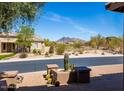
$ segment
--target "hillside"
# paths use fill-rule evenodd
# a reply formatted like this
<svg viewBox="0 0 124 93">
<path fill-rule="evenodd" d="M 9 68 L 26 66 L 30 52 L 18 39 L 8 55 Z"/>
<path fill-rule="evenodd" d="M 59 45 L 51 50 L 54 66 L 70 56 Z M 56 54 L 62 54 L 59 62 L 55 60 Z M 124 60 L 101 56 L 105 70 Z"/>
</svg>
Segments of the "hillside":
<svg viewBox="0 0 124 93">
<path fill-rule="evenodd" d="M 65 43 L 72 42 L 79 41 L 83 43 L 86 42 L 84 40 L 77 38 L 65 37 L 63 37 L 61 38 L 55 42 L 61 43 Z"/>
</svg>

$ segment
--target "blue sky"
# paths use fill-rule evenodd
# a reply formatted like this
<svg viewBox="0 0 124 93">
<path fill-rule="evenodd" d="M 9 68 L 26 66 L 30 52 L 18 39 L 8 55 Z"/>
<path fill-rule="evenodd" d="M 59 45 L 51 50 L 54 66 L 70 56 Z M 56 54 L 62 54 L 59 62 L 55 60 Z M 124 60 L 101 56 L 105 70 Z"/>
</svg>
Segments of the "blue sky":
<svg viewBox="0 0 124 93">
<path fill-rule="evenodd" d="M 42 15 L 36 20 L 35 21 L 33 25 L 35 29 L 37 35 L 41 36 L 43 38 L 47 38 L 51 40 L 56 40 L 62 37 L 71 37 L 80 38 L 84 40 L 89 40 L 91 36 L 98 35 L 96 34 L 100 34 L 103 36 L 108 36 L 112 35 L 117 36 L 122 36 L 123 33 L 122 28 L 122 15 L 121 13 L 117 13 L 106 10 L 105 9 L 105 3 L 99 2 L 101 3 L 92 2 L 94 3 L 88 3 L 84 2 L 80 3 L 62 3 L 49 2 L 51 3 L 46 3 L 45 7 L 44 7 Z"/>
</svg>

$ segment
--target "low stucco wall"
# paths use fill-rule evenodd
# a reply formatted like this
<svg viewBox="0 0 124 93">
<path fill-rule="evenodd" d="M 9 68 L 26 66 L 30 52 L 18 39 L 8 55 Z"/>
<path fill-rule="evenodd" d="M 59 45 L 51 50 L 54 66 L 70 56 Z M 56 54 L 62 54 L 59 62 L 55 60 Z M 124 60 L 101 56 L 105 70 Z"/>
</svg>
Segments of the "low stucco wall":
<svg viewBox="0 0 124 93">
<path fill-rule="evenodd" d="M 40 52 L 45 52 L 45 47 L 44 43 L 38 42 L 34 42 L 33 44 L 32 42 L 31 51 L 33 51 L 35 49 L 42 51 Z"/>
<path fill-rule="evenodd" d="M 53 75 L 53 80 L 55 81 L 59 81 L 61 85 L 62 84 L 66 84 L 69 83 L 76 82 L 77 78 L 76 76 L 76 72 L 69 71 L 65 71 L 62 69 L 57 69 L 59 70 L 52 69 L 51 72 Z"/>
</svg>

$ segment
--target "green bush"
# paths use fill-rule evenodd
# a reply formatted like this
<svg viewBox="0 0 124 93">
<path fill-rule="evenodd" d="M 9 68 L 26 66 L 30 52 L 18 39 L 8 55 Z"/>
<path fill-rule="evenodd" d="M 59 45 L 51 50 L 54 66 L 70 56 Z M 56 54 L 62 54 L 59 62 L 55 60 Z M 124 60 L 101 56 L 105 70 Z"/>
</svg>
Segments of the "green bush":
<svg viewBox="0 0 124 93">
<path fill-rule="evenodd" d="M 80 41 L 76 41 L 73 43 L 73 47 L 76 48 L 81 48 L 82 44 L 82 42 Z"/>
<path fill-rule="evenodd" d="M 41 50 L 34 49 L 32 52 L 34 53 L 32 54 L 36 54 L 41 55 Z"/>
<path fill-rule="evenodd" d="M 28 56 L 27 53 L 21 53 L 19 57 L 22 58 L 26 58 Z"/>
<path fill-rule="evenodd" d="M 50 54 L 54 53 L 54 46 L 50 46 L 49 51 Z"/>
<path fill-rule="evenodd" d="M 103 53 L 102 51 L 101 55 L 105 55 L 104 51 Z"/>
<path fill-rule="evenodd" d="M 47 84 L 52 84 L 53 81 L 52 80 L 51 74 L 47 74 L 45 79 L 47 80 Z"/>
<path fill-rule="evenodd" d="M 46 57 L 49 57 L 49 53 L 47 51 L 45 54 Z"/>
<path fill-rule="evenodd" d="M 47 74 L 45 79 L 47 80 L 52 76 L 50 74 Z"/>
<path fill-rule="evenodd" d="M 60 45 L 57 46 L 56 51 L 58 55 L 62 55 L 64 53 L 65 49 L 65 45 L 60 44 Z"/>
<path fill-rule="evenodd" d="M 69 68 L 72 72 L 74 69 L 75 65 L 73 64 L 69 64 Z"/>
<path fill-rule="evenodd" d="M 48 78 L 47 83 L 48 84 L 52 84 L 52 78 Z"/>
<path fill-rule="evenodd" d="M 41 51 L 39 50 L 36 52 L 40 55 L 41 55 Z"/>
<path fill-rule="evenodd" d="M 33 54 L 37 54 L 37 50 L 35 48 L 33 51 Z"/>
</svg>

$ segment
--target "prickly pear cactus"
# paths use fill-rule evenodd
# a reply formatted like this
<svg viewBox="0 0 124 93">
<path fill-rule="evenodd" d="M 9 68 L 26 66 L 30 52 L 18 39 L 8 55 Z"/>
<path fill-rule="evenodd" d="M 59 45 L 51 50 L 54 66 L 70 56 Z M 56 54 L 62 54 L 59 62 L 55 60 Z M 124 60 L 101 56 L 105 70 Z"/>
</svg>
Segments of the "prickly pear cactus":
<svg viewBox="0 0 124 93">
<path fill-rule="evenodd" d="M 69 68 L 68 63 L 69 65 L 69 55 L 66 53 L 64 56 L 64 69 L 66 72 Z"/>
</svg>

